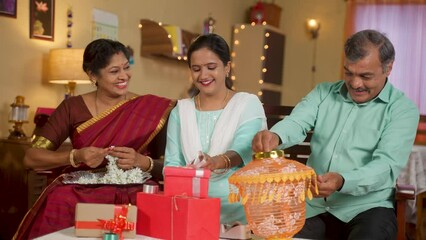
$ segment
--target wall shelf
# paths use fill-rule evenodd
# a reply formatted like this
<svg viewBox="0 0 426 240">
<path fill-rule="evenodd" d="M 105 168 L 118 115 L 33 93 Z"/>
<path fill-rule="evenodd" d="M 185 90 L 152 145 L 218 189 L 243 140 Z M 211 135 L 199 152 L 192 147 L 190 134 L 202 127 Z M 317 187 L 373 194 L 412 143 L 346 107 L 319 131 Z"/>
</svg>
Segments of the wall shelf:
<svg viewBox="0 0 426 240">
<path fill-rule="evenodd" d="M 184 61 L 186 60 L 187 49 L 192 41 L 199 35 L 182 29 L 180 27 L 172 25 L 163 25 L 160 23 L 151 20 L 145 19 L 140 20 L 141 38 L 141 56 L 146 57 L 162 57 Z"/>
</svg>

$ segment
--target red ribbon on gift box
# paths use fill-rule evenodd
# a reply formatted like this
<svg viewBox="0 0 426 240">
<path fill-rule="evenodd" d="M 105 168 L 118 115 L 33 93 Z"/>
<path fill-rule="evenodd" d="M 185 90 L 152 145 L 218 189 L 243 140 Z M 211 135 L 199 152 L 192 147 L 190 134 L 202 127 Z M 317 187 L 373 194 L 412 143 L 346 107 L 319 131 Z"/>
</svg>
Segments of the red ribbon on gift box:
<svg viewBox="0 0 426 240">
<path fill-rule="evenodd" d="M 87 229 L 102 229 L 110 232 L 119 235 L 120 239 L 121 240 L 123 239 L 122 232 L 125 231 L 131 231 L 135 229 L 135 222 L 127 222 L 128 205 L 116 205 L 114 208 L 114 218 L 109 220 L 98 219 L 98 222 L 92 221 L 79 221 L 75 223 L 76 228 Z"/>
<path fill-rule="evenodd" d="M 171 226 L 171 240 L 173 240 L 174 236 L 174 212 L 179 210 L 178 203 L 177 205 L 176 198 L 180 197 L 181 198 L 187 198 L 189 197 L 185 194 L 181 194 L 183 195 L 176 195 L 171 198 L 172 209 L 171 210 L 171 220 L 170 218 Z"/>
<path fill-rule="evenodd" d="M 195 197 L 207 197 L 208 193 L 208 180 L 211 174 L 211 171 L 207 169 L 197 169 L 190 167 L 176 167 L 168 166 L 164 168 L 165 182 L 165 194 L 168 196 L 173 196 L 177 194 L 187 193 Z M 184 185 L 177 188 L 172 189 L 172 184 L 181 184 Z M 175 182 L 178 181 L 178 183 Z"/>
<path fill-rule="evenodd" d="M 122 232 L 125 231 L 133 230 L 135 226 L 135 223 L 127 221 L 128 206 L 124 205 L 122 206 L 115 206 L 114 213 L 114 219 L 106 220 L 98 219 L 102 225 L 104 230 L 108 230 L 112 233 L 119 234 L 120 240 L 122 240 L 123 239 Z"/>
</svg>

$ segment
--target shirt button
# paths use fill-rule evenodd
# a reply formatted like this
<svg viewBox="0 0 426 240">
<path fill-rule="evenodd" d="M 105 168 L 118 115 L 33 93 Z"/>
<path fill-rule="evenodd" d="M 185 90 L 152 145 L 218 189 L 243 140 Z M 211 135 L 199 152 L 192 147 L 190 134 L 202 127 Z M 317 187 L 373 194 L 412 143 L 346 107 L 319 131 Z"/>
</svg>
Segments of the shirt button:
<svg viewBox="0 0 426 240">
<path fill-rule="evenodd" d="M 329 209 L 331 208 L 327 206 L 325 209 L 327 211 L 331 210 Z"/>
</svg>

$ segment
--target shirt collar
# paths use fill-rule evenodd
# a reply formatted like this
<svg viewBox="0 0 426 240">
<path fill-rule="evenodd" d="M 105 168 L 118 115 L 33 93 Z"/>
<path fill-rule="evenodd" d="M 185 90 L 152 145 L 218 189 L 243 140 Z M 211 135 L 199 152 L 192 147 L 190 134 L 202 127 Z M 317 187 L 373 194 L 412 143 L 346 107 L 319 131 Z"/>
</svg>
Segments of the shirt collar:
<svg viewBox="0 0 426 240">
<path fill-rule="evenodd" d="M 357 105 L 366 105 L 370 102 L 375 101 L 381 101 L 387 103 L 389 102 L 390 94 L 391 87 L 389 82 L 387 78 L 386 81 L 386 82 L 383 88 L 379 94 L 378 96 L 367 102 L 359 104 Z M 339 94 L 340 94 L 344 101 L 349 102 L 353 102 L 353 101 L 349 93 L 348 92 L 346 85 L 344 81 L 342 81 L 342 83 L 338 85 L 336 89 L 335 88 L 334 93 Z"/>
</svg>

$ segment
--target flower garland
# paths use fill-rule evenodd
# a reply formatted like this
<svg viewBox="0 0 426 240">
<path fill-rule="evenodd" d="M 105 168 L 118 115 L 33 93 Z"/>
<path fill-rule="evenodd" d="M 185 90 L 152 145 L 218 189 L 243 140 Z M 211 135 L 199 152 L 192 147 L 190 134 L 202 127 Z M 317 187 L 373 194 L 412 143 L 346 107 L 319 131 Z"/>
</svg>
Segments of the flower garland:
<svg viewBox="0 0 426 240">
<path fill-rule="evenodd" d="M 129 170 L 125 170 L 118 168 L 116 162 L 118 158 L 108 155 L 105 157 L 108 161 L 107 170 L 105 173 L 95 173 L 88 171 L 79 171 L 67 174 L 64 177 L 63 183 L 70 184 L 141 184 L 151 178 L 150 173 L 144 172 L 139 168 L 134 168 Z"/>
</svg>

